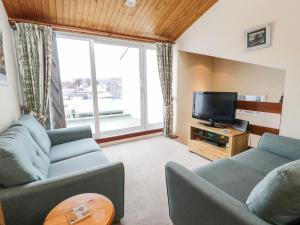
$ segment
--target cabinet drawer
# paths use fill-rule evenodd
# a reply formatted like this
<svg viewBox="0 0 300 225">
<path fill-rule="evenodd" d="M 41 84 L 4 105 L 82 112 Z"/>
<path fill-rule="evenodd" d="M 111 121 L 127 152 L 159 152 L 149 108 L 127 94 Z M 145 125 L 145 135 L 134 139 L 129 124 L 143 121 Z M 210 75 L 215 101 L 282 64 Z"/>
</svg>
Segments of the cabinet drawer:
<svg viewBox="0 0 300 225">
<path fill-rule="evenodd" d="M 228 154 L 224 148 L 224 150 L 219 147 L 200 141 L 196 140 L 190 140 L 189 143 L 189 150 L 207 158 L 211 160 L 216 160 L 229 157 L 229 152 Z"/>
</svg>

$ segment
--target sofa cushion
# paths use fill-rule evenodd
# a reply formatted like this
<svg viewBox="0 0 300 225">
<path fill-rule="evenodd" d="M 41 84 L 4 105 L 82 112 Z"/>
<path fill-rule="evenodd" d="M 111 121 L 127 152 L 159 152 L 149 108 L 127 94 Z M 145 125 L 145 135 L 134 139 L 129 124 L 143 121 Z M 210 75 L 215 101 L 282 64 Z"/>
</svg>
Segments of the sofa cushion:
<svg viewBox="0 0 300 225">
<path fill-rule="evenodd" d="M 25 127 L 20 126 L 14 128 L 17 129 L 24 135 L 24 141 L 21 145 L 23 149 L 22 150 L 26 152 L 32 164 L 37 170 L 41 172 L 43 176 L 42 178 L 45 179 L 47 178 L 50 165 L 50 161 L 48 157 L 37 144 L 33 139 L 29 132 Z"/>
<path fill-rule="evenodd" d="M 51 144 L 51 142 L 46 131 L 43 127 L 32 115 L 28 114 L 27 115 L 23 115 L 17 122 L 12 125 L 15 126 L 23 126 L 27 128 L 32 137 L 39 146 L 44 152 L 47 156 L 48 155 L 50 150 Z"/>
<path fill-rule="evenodd" d="M 54 163 L 53 162 L 50 166 L 50 170 L 48 176 L 49 178 L 52 177 L 60 176 L 89 168 L 109 164 L 109 162 L 105 155 L 100 151 L 95 151 L 97 152 L 92 152 L 74 157 Z"/>
<path fill-rule="evenodd" d="M 48 130 L 47 129 L 47 133 L 51 142 L 51 146 L 55 146 L 56 145 L 65 143 L 77 140 L 88 138 L 92 138 L 92 131 L 90 126 L 88 125 L 84 125 L 86 126 L 80 126 L 63 128 Z"/>
<path fill-rule="evenodd" d="M 29 133 L 26 128 L 20 126 L 18 127 L 12 127 L 8 129 L 5 133 L 1 135 L 0 140 L 0 184 L 4 187 L 8 187 L 15 186 L 27 183 L 46 178 L 48 173 L 49 165 L 49 159 L 45 156 L 43 152 L 39 147 L 34 141 Z"/>
<path fill-rule="evenodd" d="M 252 191 L 249 196 L 246 203 L 250 210 L 260 217 L 272 223 L 279 225 L 288 224 L 300 218 L 300 160 L 296 160 L 283 165 L 273 170 L 260 182 L 257 185 Z"/>
<path fill-rule="evenodd" d="M 259 149 L 270 152 L 277 155 L 287 158 L 291 160 L 296 160 L 300 159 L 300 140 L 298 139 L 286 137 L 268 133 L 265 133 L 261 138 L 258 147 Z"/>
<path fill-rule="evenodd" d="M 85 138 L 87 139 L 83 139 L 75 141 L 68 142 L 63 144 L 59 144 L 51 147 L 50 153 L 49 156 L 51 163 L 56 162 L 70 158 L 87 153 L 96 151 L 100 151 L 100 149 L 96 142 L 91 138 Z"/>
<path fill-rule="evenodd" d="M 233 197 L 242 202 L 245 203 L 248 196 L 251 191 L 256 185 L 260 181 L 265 177 L 248 167 L 234 161 L 230 159 L 221 159 L 211 164 L 198 168 L 194 171 L 195 173 L 209 182 L 222 190 Z"/>
<path fill-rule="evenodd" d="M 251 149 L 230 158 L 232 160 L 245 166 L 249 167 L 259 173 L 265 176 L 267 174 L 272 170 L 275 168 L 280 166 L 286 163 L 290 162 L 290 160 L 286 158 L 271 153 L 266 151 L 264 151 L 257 149 Z"/>
</svg>

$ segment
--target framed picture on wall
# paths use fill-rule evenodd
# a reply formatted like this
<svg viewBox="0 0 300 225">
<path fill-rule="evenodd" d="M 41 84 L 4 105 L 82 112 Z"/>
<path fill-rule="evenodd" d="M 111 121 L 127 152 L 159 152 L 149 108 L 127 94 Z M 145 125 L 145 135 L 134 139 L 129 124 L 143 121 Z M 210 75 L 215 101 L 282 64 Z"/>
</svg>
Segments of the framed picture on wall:
<svg viewBox="0 0 300 225">
<path fill-rule="evenodd" d="M 245 47 L 246 51 L 250 50 L 254 50 L 264 48 L 271 46 L 271 24 L 266 24 L 261 26 L 260 26 L 246 30 L 245 33 Z"/>
<path fill-rule="evenodd" d="M 3 35 L 1 31 L 0 32 L 0 85 L 6 85 L 7 83 L 7 77 L 5 64 L 4 49 Z"/>
</svg>

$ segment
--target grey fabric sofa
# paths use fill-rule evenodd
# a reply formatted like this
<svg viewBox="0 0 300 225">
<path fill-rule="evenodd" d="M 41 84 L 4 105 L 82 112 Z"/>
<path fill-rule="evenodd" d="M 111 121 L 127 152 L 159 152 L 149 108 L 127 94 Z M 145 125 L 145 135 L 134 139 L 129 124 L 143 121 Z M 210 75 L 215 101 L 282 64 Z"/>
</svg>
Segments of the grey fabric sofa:
<svg viewBox="0 0 300 225">
<path fill-rule="evenodd" d="M 97 193 L 105 195 L 113 202 L 115 209 L 115 221 L 119 221 L 124 215 L 124 168 L 122 162 L 110 162 L 101 151 L 99 147 L 92 138 L 92 133 L 90 127 L 80 127 L 76 128 L 68 128 L 52 130 L 47 132 L 48 137 L 38 134 L 41 132 L 31 133 L 37 142 L 42 139 L 49 138 L 51 146 L 47 155 L 49 162 L 46 177 L 40 176 L 36 181 L 13 186 L 5 187 L 1 182 L 4 178 L 0 173 L 0 183 L 2 186 L 0 189 L 0 202 L 2 202 L 6 225 L 39 225 L 43 224 L 44 219 L 51 209 L 59 203 L 69 197 L 82 193 Z M 19 138 L 19 130 L 24 131 L 24 126 L 31 131 L 32 126 L 35 122 L 32 123 L 32 117 L 28 116 L 15 123 L 3 136 L 6 136 L 6 141 L 1 140 L 5 138 L 0 137 L 0 163 L 5 162 L 6 159 L 2 149 L 6 150 L 3 146 L 7 141 L 16 141 L 8 135 L 15 135 Z M 30 146 L 22 146 L 17 148 L 18 151 L 27 151 Z M 31 160 L 34 167 L 38 168 L 35 163 L 39 159 Z M 6 173 L 8 169 L 2 168 L 2 173 Z M 36 152 L 38 156 L 43 153 Z M 41 127 L 33 127 L 37 130 Z M 13 147 L 19 143 L 12 145 L 8 145 Z M 6 185 L 11 183 L 5 181 Z M 47 142 L 42 143 L 47 145 Z M 22 161 L 24 159 L 17 159 Z"/>
<path fill-rule="evenodd" d="M 258 148 L 254 148 L 228 159 L 223 159 L 191 171 L 174 162 L 169 162 L 166 166 L 166 179 L 168 192 L 169 212 L 174 225 L 270 225 L 270 224 L 254 214 L 249 210 L 245 203 L 252 189 L 273 169 L 289 162 L 300 159 L 300 140 L 290 138 L 271 134 L 264 134 L 261 139 Z M 296 222 L 292 224 L 300 224 Z"/>
</svg>

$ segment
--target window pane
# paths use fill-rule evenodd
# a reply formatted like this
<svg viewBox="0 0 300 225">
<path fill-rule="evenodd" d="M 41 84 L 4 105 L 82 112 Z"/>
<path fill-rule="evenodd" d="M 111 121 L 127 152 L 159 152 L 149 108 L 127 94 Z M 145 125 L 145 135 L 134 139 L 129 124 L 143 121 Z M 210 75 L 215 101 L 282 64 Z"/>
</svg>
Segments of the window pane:
<svg viewBox="0 0 300 225">
<path fill-rule="evenodd" d="M 57 38 L 58 52 L 62 85 L 63 92 L 64 106 L 66 118 L 67 127 L 79 126 L 84 125 L 90 125 L 94 133 L 93 104 L 92 93 L 90 64 L 89 45 L 88 41 L 77 40 L 65 38 Z"/>
<path fill-rule="evenodd" d="M 146 52 L 146 61 L 147 69 L 146 67 L 147 75 L 147 92 L 148 114 L 147 112 L 148 118 L 148 122 L 149 124 L 153 124 L 162 123 L 163 121 L 163 100 L 160 83 L 158 71 L 157 60 L 156 52 L 155 50 L 147 49 Z"/>
<path fill-rule="evenodd" d="M 95 50 L 96 72 L 99 109 L 100 132 L 103 132 L 117 130 L 141 126 L 140 97 L 140 84 L 139 61 L 139 48 L 134 48 L 121 46 L 102 44 L 95 44 Z"/>
</svg>

